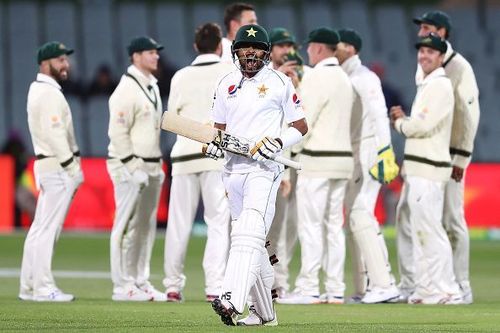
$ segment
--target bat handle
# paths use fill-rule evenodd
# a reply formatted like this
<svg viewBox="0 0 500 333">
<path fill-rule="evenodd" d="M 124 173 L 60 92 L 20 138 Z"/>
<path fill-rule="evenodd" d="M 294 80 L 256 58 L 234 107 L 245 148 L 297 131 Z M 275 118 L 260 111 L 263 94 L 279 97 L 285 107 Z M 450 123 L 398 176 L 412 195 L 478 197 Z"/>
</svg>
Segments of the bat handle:
<svg viewBox="0 0 500 333">
<path fill-rule="evenodd" d="M 301 165 L 299 162 L 293 161 L 284 157 L 280 156 L 277 156 L 273 158 L 274 161 L 282 164 L 289 167 L 299 170 L 301 170 Z"/>
</svg>

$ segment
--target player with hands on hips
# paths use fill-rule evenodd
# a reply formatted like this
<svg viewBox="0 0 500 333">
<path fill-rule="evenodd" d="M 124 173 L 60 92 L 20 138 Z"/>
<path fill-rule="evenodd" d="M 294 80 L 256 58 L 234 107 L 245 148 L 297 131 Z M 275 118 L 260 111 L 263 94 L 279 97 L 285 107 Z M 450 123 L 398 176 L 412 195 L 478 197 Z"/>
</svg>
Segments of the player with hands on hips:
<svg viewBox="0 0 500 333">
<path fill-rule="evenodd" d="M 267 33 L 262 27 L 252 24 L 241 27 L 238 31 L 232 46 L 232 53 L 238 69 L 223 77 L 217 85 L 212 113 L 214 127 L 249 139 L 257 143 L 251 150 L 253 154 L 251 158 L 225 151 L 225 162 L 223 174 L 223 181 L 229 200 L 232 220 L 231 247 L 225 273 L 221 297 L 212 302 L 213 309 L 226 325 L 277 325 L 277 319 L 272 300 L 271 290 L 274 278 L 273 271 L 265 246 L 266 236 L 273 220 L 276 197 L 284 169 L 282 165 L 268 158 L 280 155 L 280 150 L 288 148 L 300 141 L 307 130 L 304 114 L 291 80 L 281 73 L 267 67 L 269 59 L 270 45 Z M 243 313 L 250 296 L 253 302 L 250 316 L 242 320 L 237 317 Z M 206 151 L 213 156 L 217 156 L 217 149 L 213 148 Z M 286 130 L 282 130 L 283 120 L 290 125 Z M 281 143 L 273 138 L 279 138 Z"/>
<path fill-rule="evenodd" d="M 54 41 L 42 45 L 38 50 L 37 57 L 39 69 L 36 79 L 30 86 L 27 101 L 27 113 L 28 123 L 36 159 L 34 166 L 34 171 L 37 188 L 40 190 L 34 219 L 25 240 L 20 278 L 20 286 L 19 299 L 29 301 L 68 302 L 74 300 L 74 296 L 63 292 L 56 285 L 51 270 L 53 253 L 67 213 L 76 190 L 83 181 L 83 175 L 81 170 L 78 146 L 75 139 L 71 110 L 62 92 L 60 83 L 68 79 L 70 67 L 68 56 L 73 53 L 73 49 L 68 49 L 64 44 Z"/>
</svg>

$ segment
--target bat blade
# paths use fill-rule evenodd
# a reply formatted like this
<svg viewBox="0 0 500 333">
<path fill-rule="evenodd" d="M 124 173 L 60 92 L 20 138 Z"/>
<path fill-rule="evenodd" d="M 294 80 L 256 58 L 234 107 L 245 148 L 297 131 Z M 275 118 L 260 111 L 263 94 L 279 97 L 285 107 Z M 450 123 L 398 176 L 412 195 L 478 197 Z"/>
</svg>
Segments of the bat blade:
<svg viewBox="0 0 500 333">
<path fill-rule="evenodd" d="M 208 124 L 204 124 L 188 118 L 179 115 L 174 112 L 164 112 L 162 117 L 161 126 L 162 129 L 188 138 L 202 143 L 208 143 L 212 141 L 218 134 L 218 130 Z"/>
</svg>

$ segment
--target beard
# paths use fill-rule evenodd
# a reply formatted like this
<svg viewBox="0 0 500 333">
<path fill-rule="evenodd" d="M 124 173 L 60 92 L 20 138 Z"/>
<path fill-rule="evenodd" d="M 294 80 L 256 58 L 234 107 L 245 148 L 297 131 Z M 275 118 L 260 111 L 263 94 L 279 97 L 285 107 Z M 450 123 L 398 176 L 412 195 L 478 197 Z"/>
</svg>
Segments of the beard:
<svg viewBox="0 0 500 333">
<path fill-rule="evenodd" d="M 49 63 L 49 68 L 51 76 L 58 82 L 62 82 L 67 80 L 68 78 L 68 69 L 61 69 L 59 70 L 54 67 L 50 64 Z"/>
</svg>

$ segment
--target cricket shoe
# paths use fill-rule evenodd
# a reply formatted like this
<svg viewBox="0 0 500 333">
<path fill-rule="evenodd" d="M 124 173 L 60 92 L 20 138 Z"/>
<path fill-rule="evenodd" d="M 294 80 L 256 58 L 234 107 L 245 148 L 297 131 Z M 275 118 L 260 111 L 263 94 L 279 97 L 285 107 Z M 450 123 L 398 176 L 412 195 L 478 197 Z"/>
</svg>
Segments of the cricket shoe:
<svg viewBox="0 0 500 333">
<path fill-rule="evenodd" d="M 435 295 L 422 297 L 424 296 L 414 293 L 408 298 L 408 304 L 413 304 L 436 305 L 455 305 L 464 304 L 461 294 L 453 295 Z"/>
<path fill-rule="evenodd" d="M 166 293 L 162 292 L 161 292 L 155 288 L 149 283 L 145 284 L 137 287 L 152 298 L 152 301 L 159 302 L 163 302 L 167 301 L 167 297 Z"/>
<path fill-rule="evenodd" d="M 213 300 L 211 304 L 212 307 L 215 312 L 221 317 L 221 321 L 225 324 L 229 326 L 236 326 L 237 324 L 238 313 L 230 303 L 227 307 L 223 304 L 221 300 L 217 298 L 217 299 Z"/>
<path fill-rule="evenodd" d="M 214 301 L 214 300 L 220 298 L 218 297 L 220 296 L 216 295 L 207 294 L 206 297 L 206 302 L 209 302 L 210 303 Z"/>
<path fill-rule="evenodd" d="M 361 304 L 362 298 L 363 300 L 364 295 L 356 294 L 354 294 L 348 298 L 346 303 L 349 304 Z"/>
<path fill-rule="evenodd" d="M 465 285 L 466 284 L 461 284 L 461 291 L 464 305 L 465 304 L 472 304 L 473 302 L 473 295 L 472 290 L 469 284 Z"/>
<path fill-rule="evenodd" d="M 399 296 L 398 298 L 391 301 L 387 301 L 390 303 L 409 303 L 409 300 L 410 296 L 414 294 L 414 290 L 406 289 L 402 288 L 398 288 L 399 292 Z"/>
<path fill-rule="evenodd" d="M 246 317 L 242 319 L 237 321 L 237 325 L 240 326 L 277 326 L 278 324 L 277 315 L 276 317 L 276 313 L 274 310 L 274 318 L 271 320 L 266 322 L 266 321 L 262 320 L 264 319 L 256 312 L 254 304 L 249 307 L 249 315 Z"/>
<path fill-rule="evenodd" d="M 361 303 L 365 304 L 369 304 L 384 303 L 393 301 L 399 299 L 400 293 L 396 286 L 391 286 L 387 288 L 374 287 L 370 290 L 366 292 L 365 296 L 362 298 Z"/>
<path fill-rule="evenodd" d="M 326 293 L 319 296 L 319 299 L 322 304 L 344 304 L 344 297 L 342 296 L 336 296 L 332 294 L 331 294 Z"/>
<path fill-rule="evenodd" d="M 67 294 L 58 289 L 56 289 L 50 293 L 46 295 L 38 295 L 33 297 L 33 300 L 39 302 L 70 302 L 74 300 L 75 299 L 74 295 L 70 294 Z"/>
<path fill-rule="evenodd" d="M 34 301 L 34 297 L 32 292 L 22 292 L 18 294 L 18 298 L 23 301 Z"/>
<path fill-rule="evenodd" d="M 122 292 L 114 292 L 112 296 L 112 300 L 115 301 L 152 301 L 153 297 L 145 292 L 138 288 L 134 285 L 126 289 Z"/>
<path fill-rule="evenodd" d="M 307 295 L 293 293 L 284 298 L 279 298 L 275 301 L 279 304 L 300 304 L 304 305 L 315 304 L 321 304 L 322 302 L 320 299 L 319 295 L 315 296 Z"/>
<path fill-rule="evenodd" d="M 178 303 L 183 302 L 183 297 L 181 292 L 167 292 L 166 297 L 166 301 L 169 302 L 176 302 Z"/>
</svg>

